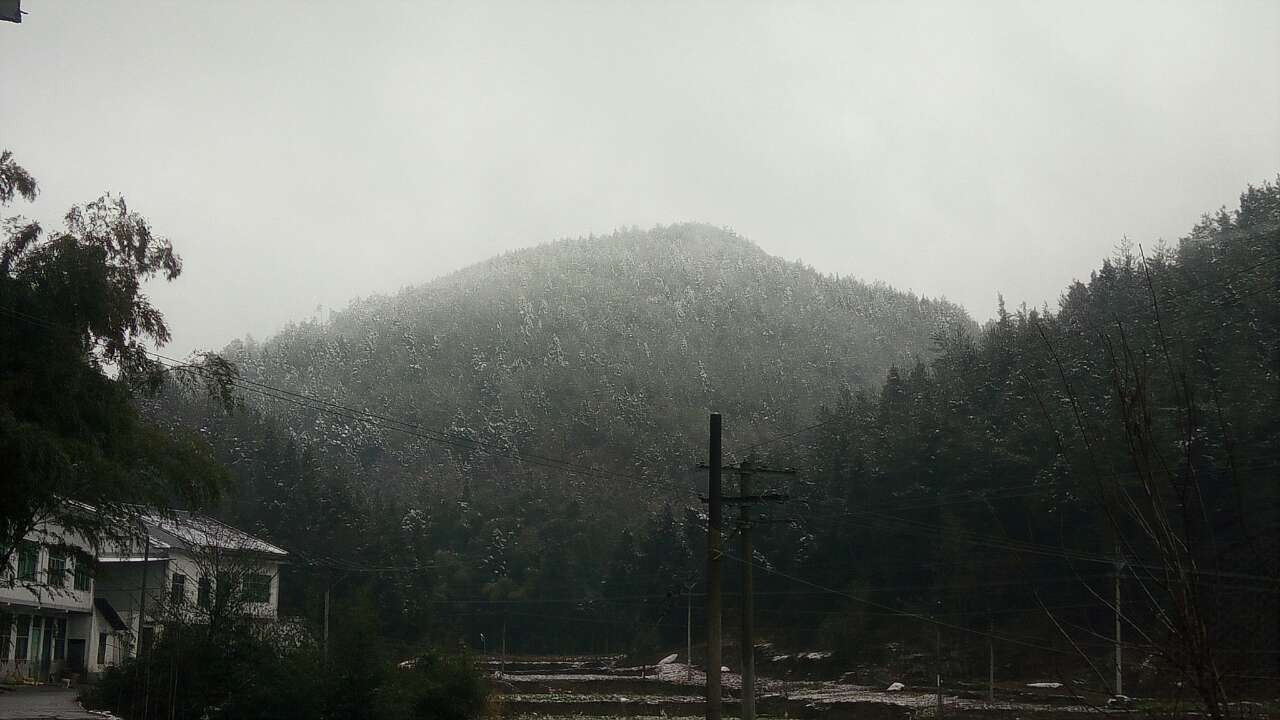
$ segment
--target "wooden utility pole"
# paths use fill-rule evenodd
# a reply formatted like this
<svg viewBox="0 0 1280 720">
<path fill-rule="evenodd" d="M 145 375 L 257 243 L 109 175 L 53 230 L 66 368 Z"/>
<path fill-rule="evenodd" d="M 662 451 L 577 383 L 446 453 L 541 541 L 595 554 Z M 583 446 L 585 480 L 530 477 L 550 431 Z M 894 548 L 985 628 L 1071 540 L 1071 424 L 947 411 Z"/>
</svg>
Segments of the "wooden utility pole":
<svg viewBox="0 0 1280 720">
<path fill-rule="evenodd" d="M 708 618 L 708 643 L 706 655 L 707 696 L 706 720 L 720 720 L 721 716 L 721 564 L 721 532 L 722 510 L 721 466 L 722 458 L 722 419 L 720 413 L 712 413 L 710 417 L 708 515 Z"/>
</svg>

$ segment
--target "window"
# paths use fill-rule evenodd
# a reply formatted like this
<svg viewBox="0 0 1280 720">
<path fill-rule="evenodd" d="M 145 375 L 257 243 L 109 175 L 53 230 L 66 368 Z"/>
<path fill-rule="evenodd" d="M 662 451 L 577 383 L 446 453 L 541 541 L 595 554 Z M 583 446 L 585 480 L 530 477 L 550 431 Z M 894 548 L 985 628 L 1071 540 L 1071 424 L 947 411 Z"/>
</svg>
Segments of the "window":
<svg viewBox="0 0 1280 720">
<path fill-rule="evenodd" d="M 81 553 L 75 557 L 74 578 L 74 589 L 78 591 L 87 591 L 90 587 L 90 566 L 91 560 L 87 554 Z"/>
<path fill-rule="evenodd" d="M 186 602 L 186 593 L 185 586 L 186 576 L 176 572 L 172 574 L 171 583 L 170 601 L 177 606 Z"/>
<path fill-rule="evenodd" d="M 47 584 L 53 587 L 64 587 L 67 571 L 67 555 L 62 551 L 57 551 L 51 550 L 49 554 L 49 566 Z"/>
<path fill-rule="evenodd" d="M 270 596 L 271 580 L 270 576 L 262 574 L 249 574 L 245 580 L 245 599 L 250 602 L 265 603 L 270 602 Z"/>
<path fill-rule="evenodd" d="M 17 580 L 36 582 L 39 562 L 39 547 L 35 542 L 24 541 L 19 545 Z"/>
<path fill-rule="evenodd" d="M 203 576 L 198 580 L 197 601 L 198 607 L 206 609 L 210 607 L 212 591 L 212 582 L 210 577 Z"/>
<path fill-rule="evenodd" d="M 19 615 L 17 618 L 17 633 L 14 657 L 15 660 L 25 660 L 28 656 L 29 639 L 31 630 L 31 616 L 27 615 Z"/>
<path fill-rule="evenodd" d="M 101 666 L 106 664 L 106 660 L 109 635 L 106 633 L 100 633 L 98 637 L 97 656 L 97 664 Z"/>
</svg>

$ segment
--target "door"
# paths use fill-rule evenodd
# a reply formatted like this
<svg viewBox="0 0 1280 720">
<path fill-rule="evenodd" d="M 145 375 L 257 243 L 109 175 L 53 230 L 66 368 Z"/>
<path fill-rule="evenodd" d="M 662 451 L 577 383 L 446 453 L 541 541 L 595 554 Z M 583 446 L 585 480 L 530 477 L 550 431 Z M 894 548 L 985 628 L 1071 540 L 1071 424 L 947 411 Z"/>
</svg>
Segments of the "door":
<svg viewBox="0 0 1280 720">
<path fill-rule="evenodd" d="M 67 645 L 67 660 L 69 672 L 81 674 L 85 673 L 86 649 L 86 641 L 83 639 L 69 639 Z"/>
</svg>

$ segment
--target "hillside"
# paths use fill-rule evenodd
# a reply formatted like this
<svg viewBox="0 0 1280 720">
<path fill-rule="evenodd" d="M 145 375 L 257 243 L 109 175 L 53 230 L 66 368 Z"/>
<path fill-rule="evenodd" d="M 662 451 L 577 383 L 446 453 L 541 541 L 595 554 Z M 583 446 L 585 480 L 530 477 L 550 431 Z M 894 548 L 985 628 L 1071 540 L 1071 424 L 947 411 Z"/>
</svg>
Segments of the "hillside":
<svg viewBox="0 0 1280 720">
<path fill-rule="evenodd" d="M 226 352 L 247 378 L 411 422 L 419 427 L 494 445 L 512 453 L 530 453 L 652 478 L 685 477 L 690 462 L 704 455 L 706 411 L 716 407 L 728 417 L 726 449 L 805 424 L 842 385 L 871 388 L 892 364 L 910 363 L 932 352 L 936 338 L 973 325 L 960 307 L 845 278 L 835 278 L 770 255 L 734 233 L 704 225 L 686 224 L 552 243 L 503 255 L 394 295 L 359 301 L 325 321 L 294 325 L 262 344 L 234 343 Z M 358 465 L 403 468 L 425 463 L 474 478 L 513 471 L 488 465 L 490 458 L 281 403 L 251 396 L 255 405 L 266 406 L 303 440 L 340 451 Z"/>
</svg>

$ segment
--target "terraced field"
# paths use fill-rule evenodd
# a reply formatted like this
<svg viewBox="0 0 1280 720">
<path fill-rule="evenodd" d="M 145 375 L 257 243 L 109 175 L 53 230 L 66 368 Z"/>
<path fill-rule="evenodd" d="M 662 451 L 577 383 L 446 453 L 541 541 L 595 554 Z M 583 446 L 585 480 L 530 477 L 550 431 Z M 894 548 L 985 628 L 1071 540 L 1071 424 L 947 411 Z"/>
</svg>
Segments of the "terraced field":
<svg viewBox="0 0 1280 720">
<path fill-rule="evenodd" d="M 484 660 L 498 692 L 497 703 L 504 718 L 656 717 L 703 717 L 705 674 L 681 662 L 637 666 L 625 665 L 621 656 L 583 656 Z M 770 677 L 758 677 L 758 715 L 763 718 L 796 718 L 818 720 L 891 720 L 937 716 L 937 697 L 933 689 L 909 688 L 894 692 L 832 680 L 789 681 Z M 976 692 L 959 691 L 943 695 L 943 715 L 973 719 L 1034 717 L 1038 720 L 1079 720 L 1087 713 L 1097 714 L 1089 699 L 1067 695 L 1052 687 L 998 691 L 996 702 L 988 702 Z M 725 717 L 737 716 L 741 678 L 736 672 L 723 673 Z"/>
</svg>

